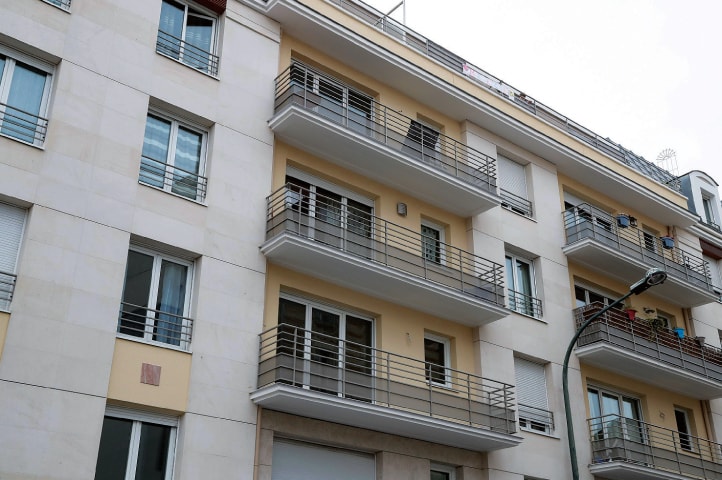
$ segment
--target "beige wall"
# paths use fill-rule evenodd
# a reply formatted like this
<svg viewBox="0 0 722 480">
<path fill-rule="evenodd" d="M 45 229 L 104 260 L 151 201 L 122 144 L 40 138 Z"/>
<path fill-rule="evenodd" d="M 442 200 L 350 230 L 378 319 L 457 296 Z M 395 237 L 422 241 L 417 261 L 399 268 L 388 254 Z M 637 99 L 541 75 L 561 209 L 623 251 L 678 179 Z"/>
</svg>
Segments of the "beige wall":
<svg viewBox="0 0 722 480">
<path fill-rule="evenodd" d="M 7 331 L 8 326 L 10 319 L 10 313 L 0 312 L 0 362 L 2 359 L 2 353 L 5 342 Z"/>
</svg>

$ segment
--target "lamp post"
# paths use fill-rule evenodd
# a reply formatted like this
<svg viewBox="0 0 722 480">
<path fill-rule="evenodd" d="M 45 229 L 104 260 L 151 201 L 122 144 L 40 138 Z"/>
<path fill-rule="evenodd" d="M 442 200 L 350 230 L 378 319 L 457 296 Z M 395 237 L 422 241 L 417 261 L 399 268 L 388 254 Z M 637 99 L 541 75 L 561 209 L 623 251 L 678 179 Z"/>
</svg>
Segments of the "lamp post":
<svg viewBox="0 0 722 480">
<path fill-rule="evenodd" d="M 563 364 L 563 390 L 569 449 L 572 472 L 572 480 L 579 480 L 579 474 L 576 453 L 576 445 L 574 435 L 573 425 L 571 419 L 571 410 L 568 385 L 568 366 L 571 354 L 575 344 L 583 331 L 596 319 L 610 309 L 618 305 L 632 295 L 637 295 L 654 286 L 661 284 L 666 280 L 667 276 L 666 272 L 658 268 L 653 268 L 647 271 L 644 278 L 631 285 L 629 291 L 621 297 L 594 314 L 579 327 L 568 345 Z"/>
</svg>

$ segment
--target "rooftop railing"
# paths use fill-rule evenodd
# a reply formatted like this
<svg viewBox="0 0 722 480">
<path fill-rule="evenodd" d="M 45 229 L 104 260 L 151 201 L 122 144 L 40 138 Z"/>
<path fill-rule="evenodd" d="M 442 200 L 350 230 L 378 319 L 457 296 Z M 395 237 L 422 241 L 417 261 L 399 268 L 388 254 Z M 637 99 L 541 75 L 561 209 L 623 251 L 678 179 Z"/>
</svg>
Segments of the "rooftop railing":
<svg viewBox="0 0 722 480">
<path fill-rule="evenodd" d="M 0 133 L 34 145 L 41 145 L 44 141 L 46 136 L 48 124 L 48 120 L 40 116 L 14 107 L 6 104 L 0 103 Z"/>
<path fill-rule="evenodd" d="M 8 311 L 12 301 L 15 285 L 16 279 L 16 275 L 11 273 L 7 272 L 0 271 L 0 311 Z"/>
<path fill-rule="evenodd" d="M 722 384 L 722 349 L 705 344 L 701 339 L 688 336 L 683 338 L 667 328 L 655 326 L 653 322 L 638 318 L 630 320 L 627 312 L 612 308 L 593 321 L 578 339 L 577 346 L 582 347 L 600 342 L 615 346 L 642 356 L 701 376 Z M 600 301 L 573 310 L 577 328 L 587 319 L 604 307 Z"/>
<path fill-rule="evenodd" d="M 428 417 L 512 435 L 516 430 L 513 407 L 514 386 L 465 372 L 411 358 L 321 333 L 282 323 L 260 334 L 258 389 L 274 384 L 281 384 L 322 393 L 331 397 L 368 403 L 397 410 L 402 414 L 414 413 Z"/>
<path fill-rule="evenodd" d="M 509 289 L 508 292 L 508 308 L 516 312 L 536 318 L 542 318 L 542 303 L 540 299 L 527 294 Z"/>
<path fill-rule="evenodd" d="M 685 478 L 718 479 L 722 478 L 722 445 L 705 439 L 619 415 L 606 415 L 599 417 L 588 419 L 589 430 L 592 448 L 592 465 L 615 461 L 633 464 L 675 474 L 682 474 Z"/>
<path fill-rule="evenodd" d="M 500 195 L 502 199 L 502 207 L 524 216 L 529 217 L 533 217 L 532 201 L 505 190 L 500 188 Z"/>
<path fill-rule="evenodd" d="M 348 89 L 342 81 L 298 63 L 294 63 L 275 79 L 275 111 L 279 112 L 288 105 L 298 105 L 354 132 L 420 161 L 430 167 L 488 191 L 496 193 L 496 160 L 436 130 L 375 101 L 371 98 Z"/>
<path fill-rule="evenodd" d="M 142 183 L 166 190 L 190 199 L 203 202 L 205 198 L 207 185 L 207 178 L 197 174 L 174 166 L 153 158 L 143 155 L 141 158 L 141 166 L 138 180 Z"/>
<path fill-rule="evenodd" d="M 122 302 L 120 306 L 117 331 L 118 333 L 147 340 L 176 346 L 185 350 L 189 348 L 192 335 L 193 319 L 177 314 L 166 311 L 156 310 L 143 306 Z"/>
<path fill-rule="evenodd" d="M 392 223 L 372 215 L 367 211 L 348 205 L 342 205 L 338 198 L 332 198 L 290 183 L 279 189 L 267 198 L 267 221 L 266 240 L 286 232 L 312 240 L 325 247 L 331 247 L 373 263 L 382 265 L 441 285 L 500 306 L 504 306 L 503 279 L 503 269 L 501 265 L 450 245 L 421 235 L 420 233 Z"/>
<path fill-rule="evenodd" d="M 670 275 L 688 282 L 709 291 L 713 290 L 708 261 L 675 245 L 673 239 L 666 237 L 659 237 L 633 226 L 622 227 L 618 225 L 618 220 L 607 212 L 588 204 L 581 204 L 570 208 L 563 212 L 565 230 L 567 245 L 586 239 L 592 239 L 604 245 L 643 262 L 648 266 L 662 268 Z"/>
<path fill-rule="evenodd" d="M 676 191 L 681 192 L 681 183 L 675 175 L 648 161 L 609 139 L 604 138 L 545 105 L 467 61 L 372 7 L 358 0 L 327 0 L 365 22 L 384 32 L 417 51 L 432 59 L 454 72 L 461 75 L 499 95 L 503 96 L 528 112 L 556 126 L 570 135 L 634 169 L 655 181 Z"/>
<path fill-rule="evenodd" d="M 157 38 L 156 51 L 161 54 L 181 62 L 191 67 L 215 77 L 218 75 L 219 57 L 169 33 L 159 30 Z"/>
</svg>

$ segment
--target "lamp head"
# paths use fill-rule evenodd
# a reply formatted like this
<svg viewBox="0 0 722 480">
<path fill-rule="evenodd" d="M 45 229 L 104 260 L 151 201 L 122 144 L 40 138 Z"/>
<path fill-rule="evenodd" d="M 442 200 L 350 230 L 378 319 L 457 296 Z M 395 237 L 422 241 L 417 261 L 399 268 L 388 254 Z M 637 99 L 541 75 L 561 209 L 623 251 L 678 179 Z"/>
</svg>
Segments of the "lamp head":
<svg viewBox="0 0 722 480">
<path fill-rule="evenodd" d="M 661 284 L 666 280 L 667 274 L 664 270 L 657 268 L 651 268 L 646 273 L 644 278 L 636 282 L 630 286 L 630 292 L 637 295 L 645 291 L 651 287 Z"/>
</svg>

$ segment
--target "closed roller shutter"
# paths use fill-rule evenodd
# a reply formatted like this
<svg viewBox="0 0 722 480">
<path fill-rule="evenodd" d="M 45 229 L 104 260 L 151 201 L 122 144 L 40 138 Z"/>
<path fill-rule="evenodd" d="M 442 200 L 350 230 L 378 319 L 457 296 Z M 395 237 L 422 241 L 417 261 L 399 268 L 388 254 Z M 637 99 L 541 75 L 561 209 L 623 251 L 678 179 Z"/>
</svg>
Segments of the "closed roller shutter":
<svg viewBox="0 0 722 480">
<path fill-rule="evenodd" d="M 27 210 L 3 203 L 0 203 L 0 272 L 15 273 L 17 258 L 23 232 L 26 214 Z"/>
<path fill-rule="evenodd" d="M 375 461 L 373 455 L 345 450 L 324 447 L 304 443 L 285 441 L 275 441 L 273 446 L 272 473 L 272 480 L 337 480 L 341 478 L 345 480 L 375 480 Z"/>
<path fill-rule="evenodd" d="M 500 155 L 497 157 L 499 169 L 499 177 L 500 187 L 504 190 L 522 198 L 526 199 L 527 197 L 526 175 L 524 166 Z"/>
</svg>

